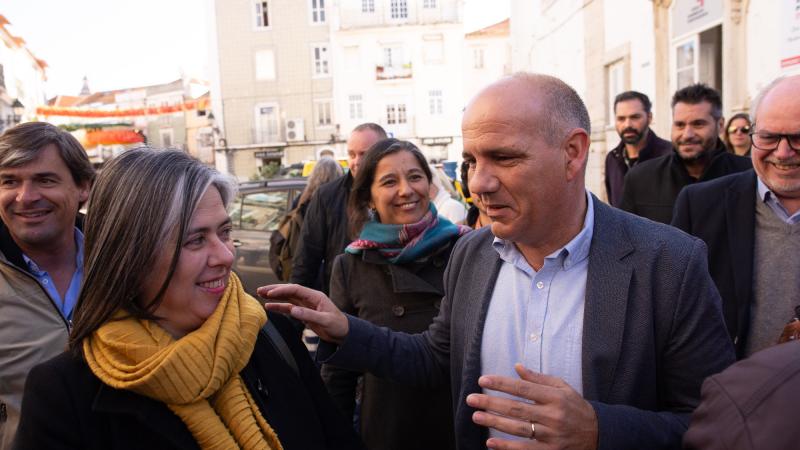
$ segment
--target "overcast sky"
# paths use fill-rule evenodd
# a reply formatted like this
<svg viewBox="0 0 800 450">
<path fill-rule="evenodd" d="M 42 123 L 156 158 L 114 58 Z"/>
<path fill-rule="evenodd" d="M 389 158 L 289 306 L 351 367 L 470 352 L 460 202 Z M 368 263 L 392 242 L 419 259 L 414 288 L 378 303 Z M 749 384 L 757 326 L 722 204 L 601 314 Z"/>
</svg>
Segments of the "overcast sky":
<svg viewBox="0 0 800 450">
<path fill-rule="evenodd" d="M 91 91 L 98 91 L 170 82 L 179 78 L 182 71 L 188 75 L 208 79 L 207 32 L 207 0 L 1 0 L 0 11 L 11 23 L 10 30 L 16 35 L 22 37 L 35 55 L 48 63 L 47 96 L 59 94 L 77 95 L 82 85 L 82 77 L 87 75 Z M 508 0 L 466 0 L 465 17 L 465 30 L 470 31 L 505 19 L 509 13 Z"/>
</svg>

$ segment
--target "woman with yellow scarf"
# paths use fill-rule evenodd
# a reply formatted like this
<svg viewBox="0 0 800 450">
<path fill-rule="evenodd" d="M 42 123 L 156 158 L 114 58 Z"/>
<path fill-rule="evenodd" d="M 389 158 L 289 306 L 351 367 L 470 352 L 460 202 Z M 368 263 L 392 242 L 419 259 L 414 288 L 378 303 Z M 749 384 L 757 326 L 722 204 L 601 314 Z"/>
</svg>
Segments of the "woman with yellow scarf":
<svg viewBox="0 0 800 450">
<path fill-rule="evenodd" d="M 85 224 L 85 277 L 74 315 L 69 352 L 34 368 L 27 379 L 16 446 L 20 449 L 127 449 L 346 449 L 363 447 L 349 423 L 331 402 L 309 356 L 290 324 L 273 313 L 268 318 L 260 303 L 245 293 L 231 267 L 235 258 L 227 206 L 234 194 L 233 184 L 225 177 L 182 152 L 136 149 L 119 156 L 103 169 L 89 198 L 90 208 Z M 270 332 L 261 330 L 270 321 Z"/>
</svg>

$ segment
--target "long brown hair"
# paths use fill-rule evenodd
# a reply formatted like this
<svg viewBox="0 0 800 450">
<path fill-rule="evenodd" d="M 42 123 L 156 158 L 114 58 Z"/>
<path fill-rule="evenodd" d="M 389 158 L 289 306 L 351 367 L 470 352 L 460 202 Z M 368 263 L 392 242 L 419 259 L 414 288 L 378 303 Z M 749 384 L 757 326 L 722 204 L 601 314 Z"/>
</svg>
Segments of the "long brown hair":
<svg viewBox="0 0 800 450">
<path fill-rule="evenodd" d="M 203 195 L 211 185 L 218 189 L 224 205 L 228 205 L 235 192 L 235 185 L 226 177 L 184 153 L 179 151 L 140 148 L 128 151 L 111 161 L 101 172 L 90 195 L 90 207 L 85 221 L 84 280 L 76 305 L 69 345 L 74 354 L 81 355 L 82 341 L 110 319 L 117 311 L 123 310 L 135 318 L 155 320 L 154 314 L 173 275 L 180 255 L 183 239 L 197 205 Z M 164 282 L 155 298 L 142 298 L 144 281 L 153 275 L 151 270 L 160 253 L 172 251 L 172 260 Z"/>
<path fill-rule="evenodd" d="M 411 142 L 391 138 L 379 141 L 371 146 L 364 155 L 350 193 L 348 203 L 349 231 L 352 238 L 357 238 L 364 225 L 369 219 L 369 205 L 371 198 L 371 190 L 378 164 L 386 156 L 403 151 L 407 151 L 415 157 L 430 183 L 432 179 L 432 174 L 424 156 L 420 150 Z"/>
<path fill-rule="evenodd" d="M 340 164 L 335 160 L 331 158 L 321 158 L 316 164 L 308 178 L 308 182 L 298 202 L 298 206 L 306 203 L 310 200 L 312 196 L 321 185 L 338 178 L 343 175 L 343 170 Z"/>
</svg>

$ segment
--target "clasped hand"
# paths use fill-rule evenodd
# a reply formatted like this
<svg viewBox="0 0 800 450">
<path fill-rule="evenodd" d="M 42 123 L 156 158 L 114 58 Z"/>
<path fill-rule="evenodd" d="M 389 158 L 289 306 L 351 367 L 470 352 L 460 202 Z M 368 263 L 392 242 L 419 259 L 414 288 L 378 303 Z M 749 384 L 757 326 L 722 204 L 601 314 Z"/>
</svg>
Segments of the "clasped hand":
<svg viewBox="0 0 800 450">
<path fill-rule="evenodd" d="M 596 415 L 591 405 L 576 391 L 560 378 L 534 372 L 517 363 L 515 369 L 520 379 L 494 375 L 482 375 L 478 381 L 482 388 L 506 393 L 532 402 L 503 398 L 485 394 L 471 394 L 465 399 L 468 405 L 478 410 L 473 415 L 473 420 L 476 424 L 521 437 L 529 438 L 529 440 L 515 441 L 490 437 L 486 444 L 491 449 L 597 449 L 598 425 Z"/>
</svg>

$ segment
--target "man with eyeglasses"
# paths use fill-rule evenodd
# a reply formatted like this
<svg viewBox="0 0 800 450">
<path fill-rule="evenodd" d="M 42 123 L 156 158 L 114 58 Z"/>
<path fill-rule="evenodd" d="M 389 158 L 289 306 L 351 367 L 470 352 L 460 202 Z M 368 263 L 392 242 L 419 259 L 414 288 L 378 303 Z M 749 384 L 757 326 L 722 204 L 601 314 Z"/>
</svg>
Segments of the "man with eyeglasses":
<svg viewBox="0 0 800 450">
<path fill-rule="evenodd" d="M 723 310 L 730 335 L 740 359 L 776 343 L 785 324 L 794 317 L 794 309 L 800 302 L 800 283 L 797 275 L 800 271 L 800 153 L 800 105 L 796 100 L 800 87 L 800 75 L 774 81 L 757 96 L 754 105 L 754 123 L 751 135 L 753 143 L 752 160 L 754 169 L 685 188 L 677 199 L 673 225 L 704 240 L 709 249 L 709 269 L 723 300 Z"/>
<path fill-rule="evenodd" d="M 724 125 L 721 100 L 718 92 L 703 84 L 694 84 L 678 90 L 672 98 L 672 119 L 671 137 L 673 150 L 670 154 L 641 163 L 629 171 L 625 178 L 620 209 L 655 221 L 669 224 L 672 218 L 675 200 L 682 188 L 690 184 L 710 180 L 734 173 L 750 169 L 752 165 L 749 159 L 729 153 L 719 136 Z"/>
</svg>

